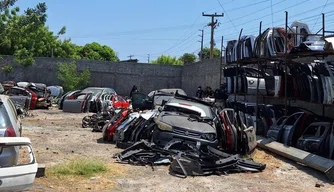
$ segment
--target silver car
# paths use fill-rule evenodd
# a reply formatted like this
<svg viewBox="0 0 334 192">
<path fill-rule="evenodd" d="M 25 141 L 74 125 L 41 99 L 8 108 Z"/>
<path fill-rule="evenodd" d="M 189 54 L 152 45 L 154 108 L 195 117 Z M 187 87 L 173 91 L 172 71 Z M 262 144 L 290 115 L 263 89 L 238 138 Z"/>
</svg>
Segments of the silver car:
<svg viewBox="0 0 334 192">
<path fill-rule="evenodd" d="M 23 111 L 21 109 L 17 110 L 15 106 L 8 96 L 4 95 L 0 95 L 0 140 L 1 142 L 1 137 L 20 137 L 22 132 L 22 127 L 21 122 L 19 116 Z M 12 166 L 16 164 L 18 159 L 19 148 L 17 147 L 10 147 L 6 148 L 3 148 L 0 154 L 0 167 L 3 167 Z"/>
</svg>

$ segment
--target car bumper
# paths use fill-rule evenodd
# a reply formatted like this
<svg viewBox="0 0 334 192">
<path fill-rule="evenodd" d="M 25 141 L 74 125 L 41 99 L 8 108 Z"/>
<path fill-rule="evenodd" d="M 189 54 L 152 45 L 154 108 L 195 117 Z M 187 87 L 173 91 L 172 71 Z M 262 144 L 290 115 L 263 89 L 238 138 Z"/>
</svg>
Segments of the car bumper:
<svg viewBox="0 0 334 192">
<path fill-rule="evenodd" d="M 162 131 L 158 129 L 156 129 L 153 134 L 152 139 L 153 142 L 157 145 L 162 147 L 166 146 L 169 142 L 177 140 L 184 141 L 189 144 L 193 144 L 195 147 L 199 142 L 201 147 L 206 146 L 210 146 L 216 148 L 218 145 L 218 140 L 216 139 L 213 141 L 205 140 L 200 138 L 183 135 L 178 134 L 171 132 L 166 131 Z"/>
</svg>

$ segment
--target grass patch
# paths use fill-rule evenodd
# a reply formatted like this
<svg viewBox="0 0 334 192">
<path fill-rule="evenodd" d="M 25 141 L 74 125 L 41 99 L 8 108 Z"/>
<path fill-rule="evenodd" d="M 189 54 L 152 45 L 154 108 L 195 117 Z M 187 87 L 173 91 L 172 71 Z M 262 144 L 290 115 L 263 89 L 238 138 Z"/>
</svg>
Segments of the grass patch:
<svg viewBox="0 0 334 192">
<path fill-rule="evenodd" d="M 74 159 L 69 162 L 64 164 L 57 165 L 51 168 L 51 172 L 56 175 L 70 175 L 79 176 L 90 177 L 94 175 L 94 174 L 103 173 L 107 171 L 107 166 L 103 163 L 97 160 L 83 159 Z"/>
</svg>

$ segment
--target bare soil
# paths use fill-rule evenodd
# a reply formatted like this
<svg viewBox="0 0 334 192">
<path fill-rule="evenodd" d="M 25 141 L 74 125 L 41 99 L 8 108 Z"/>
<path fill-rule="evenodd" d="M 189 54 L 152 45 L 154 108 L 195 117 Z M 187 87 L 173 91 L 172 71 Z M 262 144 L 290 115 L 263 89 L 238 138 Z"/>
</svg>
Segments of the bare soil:
<svg viewBox="0 0 334 192">
<path fill-rule="evenodd" d="M 144 191 L 193 191 L 258 192 L 264 192 L 268 191 L 273 192 L 301 192 L 334 191 L 334 185 L 328 182 L 324 174 L 277 156 L 261 150 L 256 150 L 252 156 L 254 160 L 268 165 L 262 173 L 245 173 L 220 176 L 190 177 L 183 179 L 177 178 L 168 174 L 168 166 L 155 167 L 153 171 L 151 167 L 140 167 L 115 163 L 111 155 L 120 151 L 112 144 L 103 143 L 101 133 L 91 132 L 91 129 L 87 129 L 81 128 L 81 120 L 86 114 L 75 114 L 65 113 L 56 109 L 49 110 L 39 110 L 31 111 L 33 116 L 23 119 L 23 136 L 31 138 L 38 163 L 46 165 L 47 172 L 47 176 L 43 178 L 37 178 L 31 191 Z M 97 175 L 91 178 L 73 177 L 57 177 L 51 174 L 48 170 L 55 165 L 77 157 L 84 158 L 92 158 L 101 160 L 108 165 L 108 171 L 104 174 Z M 316 183 L 325 185 L 319 188 L 315 187 Z"/>
</svg>

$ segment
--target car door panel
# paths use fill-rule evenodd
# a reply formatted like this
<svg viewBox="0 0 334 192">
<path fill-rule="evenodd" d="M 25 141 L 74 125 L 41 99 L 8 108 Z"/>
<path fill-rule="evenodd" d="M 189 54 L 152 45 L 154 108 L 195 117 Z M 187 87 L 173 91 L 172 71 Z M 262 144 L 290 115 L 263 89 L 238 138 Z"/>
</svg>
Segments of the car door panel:
<svg viewBox="0 0 334 192">
<path fill-rule="evenodd" d="M 63 105 L 63 111 L 66 112 L 76 113 L 80 113 L 84 112 L 86 104 L 90 103 L 86 100 L 89 99 L 91 97 L 92 93 L 79 93 L 75 95 L 73 99 L 68 99 L 64 100 Z"/>
</svg>

